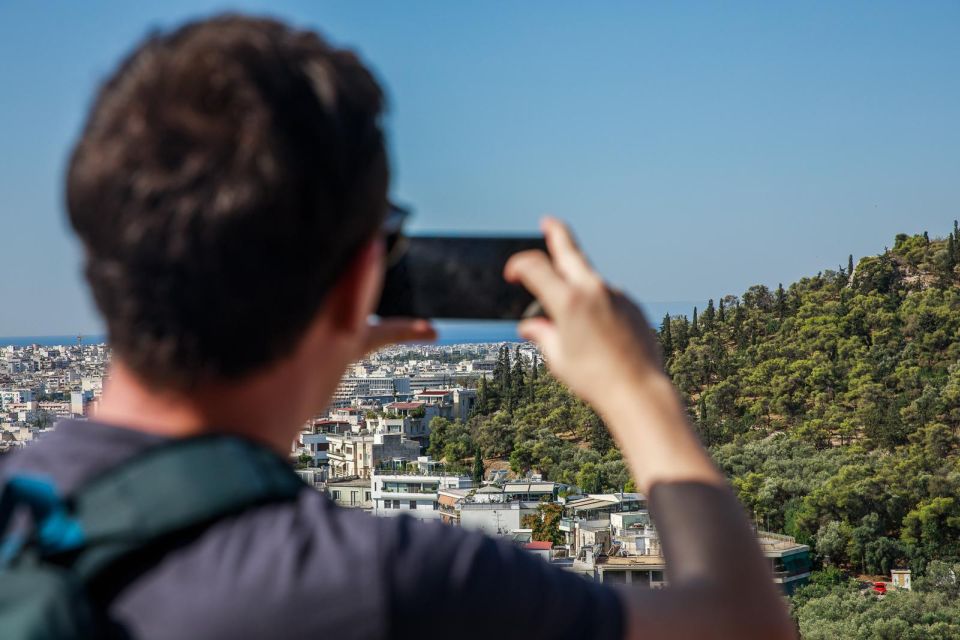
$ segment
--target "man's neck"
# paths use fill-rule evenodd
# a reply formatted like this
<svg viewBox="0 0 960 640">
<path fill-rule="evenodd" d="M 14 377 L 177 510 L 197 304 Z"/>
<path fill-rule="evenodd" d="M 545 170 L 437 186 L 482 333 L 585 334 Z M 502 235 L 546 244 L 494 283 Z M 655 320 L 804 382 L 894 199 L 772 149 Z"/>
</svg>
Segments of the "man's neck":
<svg viewBox="0 0 960 640">
<path fill-rule="evenodd" d="M 287 453 L 303 419 L 300 403 L 288 396 L 293 388 L 272 375 L 261 375 L 235 383 L 206 386 L 186 392 L 158 390 L 145 383 L 121 362 L 115 362 L 95 417 L 98 421 L 143 432 L 177 438 L 213 433 L 227 433 L 261 441 L 280 453 Z M 285 402 L 276 402 L 281 397 Z"/>
</svg>

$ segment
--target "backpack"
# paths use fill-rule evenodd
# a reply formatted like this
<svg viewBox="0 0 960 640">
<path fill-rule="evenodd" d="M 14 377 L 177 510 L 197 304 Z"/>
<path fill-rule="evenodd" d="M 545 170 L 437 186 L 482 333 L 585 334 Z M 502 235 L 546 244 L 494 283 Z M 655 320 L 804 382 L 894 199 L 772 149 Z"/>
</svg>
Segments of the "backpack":
<svg viewBox="0 0 960 640">
<path fill-rule="evenodd" d="M 263 447 L 239 438 L 224 436 L 206 436 L 181 440 L 153 448 L 89 481 L 69 497 L 61 497 L 47 478 L 23 474 L 11 476 L 0 489 L 0 628 L 4 639 L 32 640 L 125 637 L 124 631 L 106 616 L 110 600 L 132 580 L 157 563 L 167 553 L 189 542 L 215 521 L 257 505 L 294 499 L 305 485 L 286 461 Z M 14 514 L 26 510 L 30 511 L 30 527 L 14 527 Z"/>
</svg>

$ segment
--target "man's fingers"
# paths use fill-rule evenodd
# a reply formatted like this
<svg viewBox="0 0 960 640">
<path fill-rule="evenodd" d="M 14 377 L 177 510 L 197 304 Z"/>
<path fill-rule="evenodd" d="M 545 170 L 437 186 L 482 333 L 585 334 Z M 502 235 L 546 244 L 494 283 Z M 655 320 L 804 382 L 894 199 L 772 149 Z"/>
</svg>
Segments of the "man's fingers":
<svg viewBox="0 0 960 640">
<path fill-rule="evenodd" d="M 546 318 L 539 317 L 522 320 L 518 325 L 518 334 L 523 338 L 531 341 L 538 345 L 549 361 L 557 353 L 559 336 L 556 328 L 551 321 Z"/>
<path fill-rule="evenodd" d="M 368 330 L 367 339 L 364 347 L 366 352 L 374 351 L 380 348 L 397 343 L 411 341 L 432 341 L 436 339 L 436 331 L 429 321 L 422 319 L 396 318 L 385 318 L 380 320 L 378 324 L 371 325 Z"/>
<path fill-rule="evenodd" d="M 522 251 L 514 255 L 509 259 L 504 268 L 504 277 L 508 282 L 520 283 L 525 287 L 537 298 L 548 314 L 552 314 L 563 302 L 568 295 L 568 286 L 554 268 L 549 257 L 543 252 L 538 250 Z"/>
<path fill-rule="evenodd" d="M 562 221 L 548 216 L 543 219 L 541 224 L 550 254 L 558 270 L 567 278 L 573 281 L 581 281 L 585 279 L 596 277 L 586 258 L 577 245 L 569 228 Z"/>
</svg>

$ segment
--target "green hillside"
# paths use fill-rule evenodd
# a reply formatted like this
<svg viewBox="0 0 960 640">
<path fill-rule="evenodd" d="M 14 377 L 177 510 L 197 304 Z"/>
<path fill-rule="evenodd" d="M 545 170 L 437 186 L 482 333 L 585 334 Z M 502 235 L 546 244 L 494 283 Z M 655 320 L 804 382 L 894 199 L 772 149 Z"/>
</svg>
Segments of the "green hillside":
<svg viewBox="0 0 960 640">
<path fill-rule="evenodd" d="M 946 240 L 930 240 L 927 235 L 897 236 L 893 248 L 873 257 L 774 290 L 754 285 L 740 298 L 728 296 L 691 317 L 665 318 L 660 333 L 669 373 L 685 397 L 699 432 L 761 525 L 817 543 L 817 550 L 834 563 L 885 574 L 893 563 L 921 566 L 931 559 L 957 559 L 960 554 L 960 460 L 957 449 L 960 420 L 960 284 L 960 233 L 953 231 Z"/>
</svg>

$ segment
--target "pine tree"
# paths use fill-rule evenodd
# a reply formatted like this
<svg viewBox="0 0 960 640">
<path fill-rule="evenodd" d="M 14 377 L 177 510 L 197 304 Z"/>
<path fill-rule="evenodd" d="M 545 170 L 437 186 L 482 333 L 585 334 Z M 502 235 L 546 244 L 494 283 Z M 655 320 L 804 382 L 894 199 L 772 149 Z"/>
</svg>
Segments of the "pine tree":
<svg viewBox="0 0 960 640">
<path fill-rule="evenodd" d="M 673 350 L 673 342 L 671 328 L 671 319 L 668 313 L 664 317 L 659 334 L 662 353 L 665 363 L 672 356 Z"/>
<path fill-rule="evenodd" d="M 923 232 L 923 236 L 925 243 L 925 244 L 929 245 L 930 243 L 929 235 L 927 231 L 925 231 Z"/>
<path fill-rule="evenodd" d="M 514 356 L 513 367 L 511 376 L 512 380 L 512 385 L 513 397 L 518 400 L 525 397 L 525 373 L 524 360 L 518 345 L 514 352 Z"/>
<path fill-rule="evenodd" d="M 704 312 L 703 319 L 703 323 L 706 330 L 712 330 L 715 317 L 715 309 L 713 300 L 712 298 L 708 300 L 708 304 Z"/>
<path fill-rule="evenodd" d="M 786 314 L 787 308 L 787 298 L 782 283 L 780 283 L 776 292 L 775 299 L 775 307 L 779 318 L 782 322 Z"/>
<path fill-rule="evenodd" d="M 478 415 L 485 415 L 488 411 L 488 398 L 487 381 L 485 375 L 481 375 L 477 389 L 477 400 L 474 409 L 474 413 Z"/>
<path fill-rule="evenodd" d="M 854 263 L 852 254 L 850 254 L 848 258 L 848 277 L 852 277 L 854 269 Z"/>
<path fill-rule="evenodd" d="M 479 487 L 483 481 L 484 475 L 484 466 L 481 449 L 478 444 L 475 450 L 473 466 L 472 478 L 476 486 Z"/>
<path fill-rule="evenodd" d="M 698 416 L 697 427 L 704 445 L 708 446 L 712 444 L 710 436 L 710 430 L 708 422 L 707 407 L 703 393 L 700 394 L 698 406 Z"/>
<path fill-rule="evenodd" d="M 948 238 L 947 257 L 947 279 L 949 280 L 952 276 L 954 268 L 957 262 L 957 245 L 954 234 L 951 233 Z"/>
<path fill-rule="evenodd" d="M 506 366 L 504 363 L 504 347 L 501 347 L 498 351 L 497 359 L 496 360 L 493 371 L 493 382 L 502 389 L 502 385 L 505 377 L 505 370 Z"/>
<path fill-rule="evenodd" d="M 953 233 L 954 241 L 953 245 L 954 249 L 954 256 L 953 260 L 954 264 L 960 263 L 960 228 L 958 228 L 958 221 L 954 219 L 954 228 Z"/>
<path fill-rule="evenodd" d="M 744 311 L 740 304 L 739 300 L 737 300 L 735 306 L 733 318 L 733 330 L 734 338 L 738 346 L 743 346 L 744 342 L 743 321 Z"/>
<path fill-rule="evenodd" d="M 692 316 L 692 320 L 690 330 L 690 336 L 698 336 L 699 334 L 698 312 L 697 307 L 694 307 Z"/>
<path fill-rule="evenodd" d="M 538 379 L 539 373 L 539 360 L 538 355 L 534 352 L 531 373 L 531 379 L 535 381 Z"/>
<path fill-rule="evenodd" d="M 502 391 L 505 395 L 509 393 L 512 388 L 512 381 L 511 368 L 510 351 L 508 346 L 504 345 L 501 350 L 503 361 L 503 377 L 501 384 Z"/>
<path fill-rule="evenodd" d="M 673 342 L 675 353 L 686 349 L 689 343 L 689 324 L 686 316 L 679 316 L 673 325 Z"/>
<path fill-rule="evenodd" d="M 538 358 L 535 352 L 533 356 L 529 382 L 527 385 L 528 399 L 531 403 L 535 401 L 536 382 L 538 378 Z"/>
<path fill-rule="evenodd" d="M 719 302 L 718 313 L 718 320 L 722 323 L 724 323 L 726 319 L 725 316 L 725 305 L 724 300 L 722 297 Z"/>
</svg>

